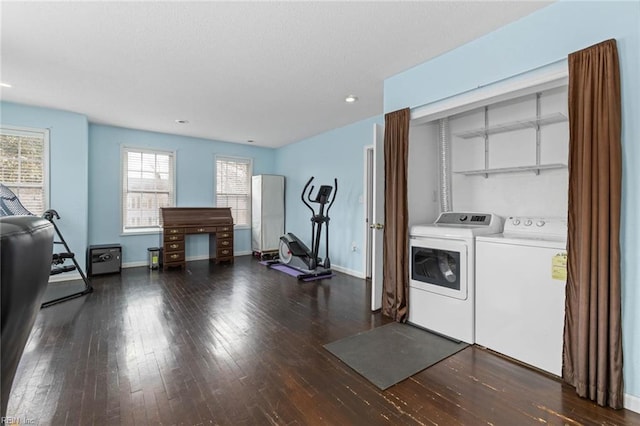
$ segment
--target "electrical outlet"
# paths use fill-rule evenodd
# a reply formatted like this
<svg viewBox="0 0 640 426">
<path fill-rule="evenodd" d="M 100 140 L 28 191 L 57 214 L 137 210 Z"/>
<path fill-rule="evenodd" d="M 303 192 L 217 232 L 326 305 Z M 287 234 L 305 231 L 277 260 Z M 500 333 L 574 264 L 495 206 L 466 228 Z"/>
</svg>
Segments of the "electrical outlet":
<svg viewBox="0 0 640 426">
<path fill-rule="evenodd" d="M 357 246 L 356 242 L 352 242 L 352 244 L 351 248 L 352 252 L 356 252 L 357 250 Z"/>
</svg>

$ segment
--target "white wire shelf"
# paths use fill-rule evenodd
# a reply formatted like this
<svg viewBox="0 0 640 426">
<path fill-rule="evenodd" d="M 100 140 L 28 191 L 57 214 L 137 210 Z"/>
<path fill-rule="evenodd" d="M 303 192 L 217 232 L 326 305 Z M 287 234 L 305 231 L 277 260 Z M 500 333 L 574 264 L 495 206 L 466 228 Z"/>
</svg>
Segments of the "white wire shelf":
<svg viewBox="0 0 640 426">
<path fill-rule="evenodd" d="M 463 171 L 459 171 L 453 172 L 457 174 L 462 174 L 468 176 L 479 175 L 483 175 L 487 176 L 490 174 L 511 173 L 531 171 L 535 171 L 537 175 L 541 170 L 547 170 L 567 168 L 567 164 L 556 163 L 558 164 L 542 164 L 538 165 L 522 166 L 502 168 L 494 168 L 474 170 Z"/>
<path fill-rule="evenodd" d="M 484 137 L 488 135 L 506 132 L 523 129 L 530 128 L 568 121 L 567 117 L 561 113 L 553 113 L 535 118 L 524 120 L 519 120 L 490 126 L 486 128 L 475 129 L 453 134 L 456 136 L 464 139 L 468 139 L 478 137 Z"/>
</svg>

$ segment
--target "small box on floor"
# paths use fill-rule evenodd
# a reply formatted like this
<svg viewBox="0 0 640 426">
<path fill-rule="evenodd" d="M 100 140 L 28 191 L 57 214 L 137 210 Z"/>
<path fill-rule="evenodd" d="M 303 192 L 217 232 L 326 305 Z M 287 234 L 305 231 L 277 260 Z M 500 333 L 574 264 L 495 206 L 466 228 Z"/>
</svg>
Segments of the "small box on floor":
<svg viewBox="0 0 640 426">
<path fill-rule="evenodd" d="M 161 253 L 162 249 L 159 247 L 152 247 L 147 249 L 148 251 L 148 265 L 149 269 L 159 269 L 159 268 L 161 264 Z"/>
<path fill-rule="evenodd" d="M 105 244 L 101 245 L 92 245 L 87 248 L 87 275 L 91 276 L 114 273 L 120 273 L 121 269 L 121 246 L 118 244 Z"/>
</svg>

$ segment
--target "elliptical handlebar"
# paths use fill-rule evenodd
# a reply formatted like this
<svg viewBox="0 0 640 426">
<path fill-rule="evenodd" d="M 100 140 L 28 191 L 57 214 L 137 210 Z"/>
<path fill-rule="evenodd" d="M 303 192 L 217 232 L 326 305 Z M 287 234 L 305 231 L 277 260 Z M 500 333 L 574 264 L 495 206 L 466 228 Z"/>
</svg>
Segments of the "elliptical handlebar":
<svg viewBox="0 0 640 426">
<path fill-rule="evenodd" d="M 312 211 L 312 214 L 315 214 L 315 211 L 311 205 L 306 201 L 304 196 L 306 192 L 307 189 L 313 180 L 315 178 L 312 176 L 307 182 L 301 194 L 301 199 L 306 206 Z M 311 201 L 310 196 L 311 192 L 313 191 L 314 187 L 312 186 L 308 196 L 309 197 L 309 201 Z"/>
<path fill-rule="evenodd" d="M 337 193 L 338 189 L 338 185 L 337 178 L 334 178 L 334 187 L 333 196 L 328 206 L 327 207 L 326 214 L 327 218 L 329 215 L 329 211 L 335 200 Z"/>
<path fill-rule="evenodd" d="M 332 192 L 330 201 L 329 199 L 326 213 L 328 214 L 329 210 L 334 203 L 338 188 L 337 178 L 334 178 L 334 187 L 322 185 L 319 190 L 319 192 L 315 200 L 312 196 L 315 186 L 310 183 L 314 180 L 313 175 L 307 182 L 304 187 L 301 193 L 301 199 L 304 204 L 311 210 L 314 215 L 316 214 L 314 209 L 310 203 L 319 203 L 323 205 L 323 206 L 328 203 L 325 201 L 319 201 L 327 188 L 329 193 Z M 307 191 L 310 184 L 311 188 Z M 306 193 L 306 199 L 304 198 Z M 326 201 L 327 196 L 325 196 Z"/>
</svg>

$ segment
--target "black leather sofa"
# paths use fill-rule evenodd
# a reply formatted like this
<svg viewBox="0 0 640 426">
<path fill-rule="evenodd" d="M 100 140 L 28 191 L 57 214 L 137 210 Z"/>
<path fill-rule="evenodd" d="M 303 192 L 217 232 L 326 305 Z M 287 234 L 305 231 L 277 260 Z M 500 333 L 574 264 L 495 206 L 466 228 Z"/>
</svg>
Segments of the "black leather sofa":
<svg viewBox="0 0 640 426">
<path fill-rule="evenodd" d="M 1 302 L 1 339 L 0 346 L 1 382 L 1 417 L 5 417 L 11 388 L 18 365 L 41 305 L 41 300 L 48 283 L 51 267 L 53 249 L 54 227 L 48 220 L 34 216 L 2 216 L 0 220 L 0 272 Z"/>
</svg>

